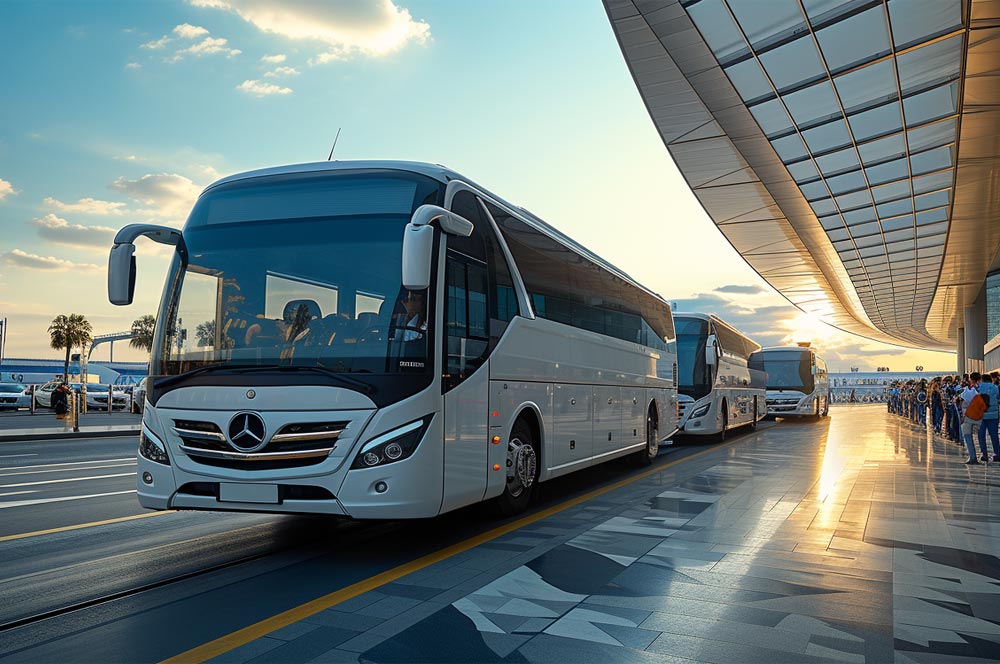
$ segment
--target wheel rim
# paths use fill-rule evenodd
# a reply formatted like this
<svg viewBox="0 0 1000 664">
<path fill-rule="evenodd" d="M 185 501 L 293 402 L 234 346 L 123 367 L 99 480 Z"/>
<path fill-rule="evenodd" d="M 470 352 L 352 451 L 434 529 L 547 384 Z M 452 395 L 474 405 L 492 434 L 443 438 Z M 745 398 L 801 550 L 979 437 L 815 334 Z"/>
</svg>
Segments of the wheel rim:
<svg viewBox="0 0 1000 664">
<path fill-rule="evenodd" d="M 533 485 L 536 471 L 537 460 L 535 450 L 531 445 L 516 437 L 509 440 L 507 454 L 507 491 L 514 498 L 519 497 L 522 493 Z"/>
</svg>

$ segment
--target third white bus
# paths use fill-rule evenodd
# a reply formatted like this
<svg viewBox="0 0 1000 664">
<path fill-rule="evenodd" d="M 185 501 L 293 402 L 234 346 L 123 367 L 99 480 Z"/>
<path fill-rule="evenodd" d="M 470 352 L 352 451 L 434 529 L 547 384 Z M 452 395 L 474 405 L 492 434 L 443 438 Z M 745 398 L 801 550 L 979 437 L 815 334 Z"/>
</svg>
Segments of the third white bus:
<svg viewBox="0 0 1000 664">
<path fill-rule="evenodd" d="M 774 417 L 812 416 L 816 418 L 828 415 L 830 402 L 830 391 L 826 364 L 810 346 L 804 343 L 796 346 L 786 346 L 766 347 L 751 356 L 751 366 L 767 372 L 767 416 Z"/>
</svg>

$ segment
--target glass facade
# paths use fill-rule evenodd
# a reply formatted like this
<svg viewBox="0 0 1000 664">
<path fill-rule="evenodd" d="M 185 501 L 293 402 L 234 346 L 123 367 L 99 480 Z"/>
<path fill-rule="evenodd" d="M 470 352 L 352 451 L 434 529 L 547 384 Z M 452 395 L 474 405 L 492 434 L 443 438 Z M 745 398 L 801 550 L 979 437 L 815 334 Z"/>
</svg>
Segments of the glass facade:
<svg viewBox="0 0 1000 664">
<path fill-rule="evenodd" d="M 838 253 L 872 322 L 881 329 L 922 326 L 930 307 L 945 248 L 953 198 L 961 76 L 966 40 L 960 0 L 887 0 L 883 2 L 842 2 L 827 0 L 681 0 L 684 7 L 816 215 Z M 991 321 L 990 336 L 1000 332 L 1000 283 Z"/>
<path fill-rule="evenodd" d="M 995 272 L 987 276 L 986 285 L 986 341 L 988 342 L 994 339 L 1000 332 L 1000 272 Z"/>
</svg>

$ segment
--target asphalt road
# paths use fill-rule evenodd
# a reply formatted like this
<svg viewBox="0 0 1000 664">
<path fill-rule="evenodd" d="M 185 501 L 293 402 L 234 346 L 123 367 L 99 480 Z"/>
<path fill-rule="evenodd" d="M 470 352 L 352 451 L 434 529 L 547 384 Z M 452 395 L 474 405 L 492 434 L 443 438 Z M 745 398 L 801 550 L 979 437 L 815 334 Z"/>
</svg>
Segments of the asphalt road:
<svg viewBox="0 0 1000 664">
<path fill-rule="evenodd" d="M 143 662 L 163 659 L 502 524 L 484 506 L 474 506 L 431 520 L 391 522 L 350 522 L 332 518 L 202 512 L 147 512 L 135 500 L 135 440 L 128 438 L 0 443 L 0 598 L 0 660 L 8 662 Z M 545 484 L 532 510 L 540 510 L 637 472 L 625 463 L 613 462 Z M 672 461 L 705 449 L 704 444 L 684 444 L 668 449 L 656 463 Z"/>
</svg>

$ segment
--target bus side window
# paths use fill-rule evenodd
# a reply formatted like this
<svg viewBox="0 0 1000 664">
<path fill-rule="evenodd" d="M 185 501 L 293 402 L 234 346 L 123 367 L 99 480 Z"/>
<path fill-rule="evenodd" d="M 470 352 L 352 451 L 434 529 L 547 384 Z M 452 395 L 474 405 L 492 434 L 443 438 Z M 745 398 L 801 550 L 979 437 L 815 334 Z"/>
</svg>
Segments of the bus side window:
<svg viewBox="0 0 1000 664">
<path fill-rule="evenodd" d="M 446 271 L 446 305 L 445 318 L 446 340 L 445 368 L 442 383 L 444 392 L 451 390 L 479 368 L 485 360 L 489 344 L 488 283 L 486 265 L 449 250 Z"/>
</svg>

